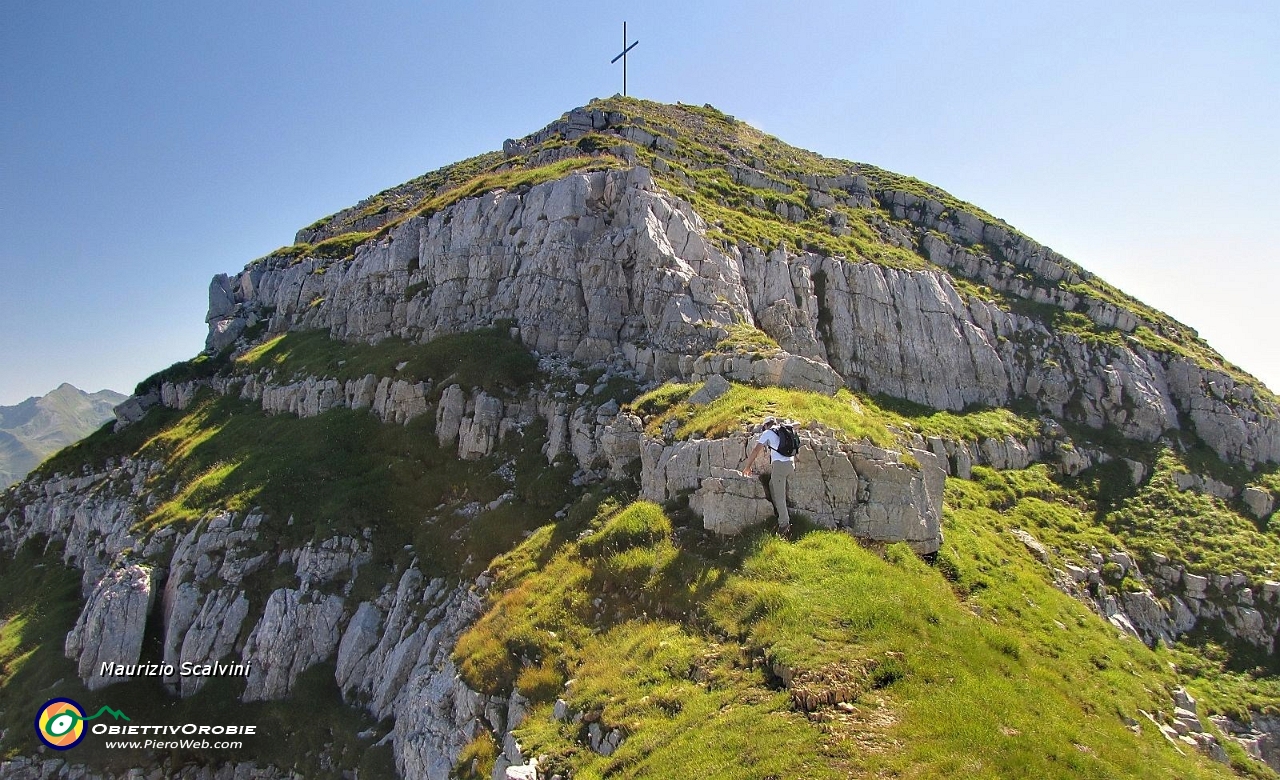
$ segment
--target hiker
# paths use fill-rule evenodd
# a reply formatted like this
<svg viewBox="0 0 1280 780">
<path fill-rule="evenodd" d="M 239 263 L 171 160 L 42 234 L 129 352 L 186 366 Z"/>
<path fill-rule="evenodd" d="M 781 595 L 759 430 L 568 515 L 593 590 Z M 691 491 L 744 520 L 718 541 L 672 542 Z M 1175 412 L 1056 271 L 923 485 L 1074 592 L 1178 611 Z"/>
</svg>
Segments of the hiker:
<svg viewBox="0 0 1280 780">
<path fill-rule="evenodd" d="M 761 453 L 767 448 L 770 454 L 770 470 L 769 489 L 771 498 L 777 512 L 779 533 L 785 537 L 790 536 L 790 521 L 786 500 L 787 479 L 794 470 L 794 459 L 799 447 L 799 441 L 795 429 L 795 422 L 788 420 L 781 423 L 772 417 L 764 421 L 763 430 L 748 457 L 742 473 L 749 478 L 753 473 L 753 465 Z"/>
</svg>

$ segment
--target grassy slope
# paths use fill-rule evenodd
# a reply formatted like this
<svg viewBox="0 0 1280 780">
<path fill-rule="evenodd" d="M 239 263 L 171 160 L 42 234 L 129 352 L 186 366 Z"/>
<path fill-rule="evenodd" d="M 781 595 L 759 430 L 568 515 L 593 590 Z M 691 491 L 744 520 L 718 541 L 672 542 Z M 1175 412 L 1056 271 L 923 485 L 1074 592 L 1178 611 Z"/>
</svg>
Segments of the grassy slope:
<svg viewBox="0 0 1280 780">
<path fill-rule="evenodd" d="M 1204 574 L 1243 570 L 1258 578 L 1280 559 L 1280 537 L 1227 502 L 1173 488 L 1172 472 L 1185 468 L 1182 457 L 1169 450 L 1147 453 L 1156 463 L 1155 475 L 1136 489 L 1109 464 L 1064 481 L 1042 466 L 1004 473 L 977 466 L 973 480 L 948 480 L 945 546 L 936 572 L 894 547 L 883 559 L 836 533 L 811 533 L 795 546 L 761 536 L 721 548 L 691 528 L 675 529 L 655 506 L 606 501 L 593 521 L 589 502 L 558 526 L 547 526 L 493 566 L 499 577 L 490 612 L 457 646 L 465 679 L 482 690 L 501 693 L 514 686 L 544 704 L 520 733 L 530 749 L 580 777 L 705 775 L 711 777 L 873 775 L 1007 777 L 1217 776 L 1222 770 L 1200 762 L 1193 770 L 1137 712 L 1171 713 L 1171 688 L 1184 683 L 1198 694 L 1205 712 L 1280 711 L 1276 671 L 1249 667 L 1256 654 L 1200 635 L 1169 650 L 1152 651 L 1129 639 L 1050 585 L 1050 575 L 1007 530 L 1021 527 L 1041 538 L 1061 563 L 1082 562 L 1090 548 L 1131 550 L 1141 561 L 1158 551 Z M 695 407 L 684 401 L 697 386 L 666 384 L 630 404 L 655 428 L 676 419 L 678 437 L 721 434 L 744 421 L 776 413 L 825 424 L 846 436 L 899 444 L 904 430 L 961 438 L 1032 434 L 1038 425 L 1003 409 L 953 415 L 906 407 L 893 412 L 869 399 L 737 386 L 713 403 Z M 767 669 L 775 665 L 849 681 L 862 692 L 850 712 L 827 711 L 811 722 L 796 710 Z M 581 726 L 551 722 L 548 703 L 559 695 L 631 735 L 620 752 L 606 759 L 581 747 Z M 721 731 L 730 725 L 766 735 L 743 747 Z M 1269 777 L 1232 745 L 1228 745 L 1237 768 Z M 1146 730 L 1135 738 L 1124 719 L 1138 720 Z M 468 758 L 488 754 L 483 737 Z"/>
<path fill-rule="evenodd" d="M 669 421 L 679 421 L 677 438 L 722 436 L 746 423 L 758 423 L 768 416 L 791 417 L 803 424 L 818 423 L 838 431 L 850 439 L 865 439 L 882 446 L 900 445 L 906 433 L 971 441 L 985 438 L 1010 436 L 1025 439 L 1039 433 L 1039 422 L 1006 409 L 983 409 L 960 413 L 933 410 L 889 399 L 873 399 L 841 389 L 833 397 L 797 389 L 774 387 L 757 388 L 735 383 L 728 393 L 708 404 L 694 405 L 685 402 L 698 385 L 667 383 L 635 399 L 629 406 L 642 414 L 653 414 L 647 427 L 655 434 Z"/>
<path fill-rule="evenodd" d="M 607 503 L 582 529 L 548 526 L 494 566 L 500 581 L 490 611 L 457 646 L 465 679 L 482 689 L 502 690 L 518 677 L 539 704 L 518 734 L 530 754 L 548 756 L 553 770 L 572 769 L 575 777 L 952 777 L 1210 777 L 1230 775 L 1224 768 L 1177 754 L 1149 724 L 1135 736 L 1122 718 L 1171 709 L 1170 690 L 1178 683 L 1165 655 L 1125 639 L 1078 603 L 1050 587 L 1023 547 L 988 524 L 978 509 L 949 509 L 948 543 L 955 562 L 950 583 L 903 547 L 889 547 L 882 558 L 837 532 L 812 532 L 795 544 L 759 535 L 719 548 L 692 532 L 676 532 L 656 505 Z M 599 756 L 580 745 L 581 724 L 554 722 L 550 704 L 556 695 L 628 736 L 612 757 Z M 846 708 L 798 709 L 770 670 L 782 667 L 816 676 L 808 688 L 820 692 L 835 682 L 855 695 Z M 556 683 L 574 681 L 562 695 Z"/>
<path fill-rule="evenodd" d="M 351 603 L 374 596 L 415 558 L 427 574 L 454 579 L 475 576 L 490 558 L 512 548 L 526 531 L 546 523 L 569 499 L 571 468 L 546 466 L 540 426 L 531 426 L 492 457 L 467 463 L 437 445 L 432 414 L 403 425 L 383 425 L 370 412 L 339 409 L 309 419 L 266 415 L 254 404 L 204 391 L 185 412 L 156 407 L 140 422 L 115 435 L 108 426 L 44 464 L 44 475 L 98 469 L 110 458 L 130 457 L 159 460 L 166 465 L 143 488 L 157 498 L 151 513 L 138 522 L 145 530 L 171 524 L 185 531 L 215 511 L 261 509 L 266 515 L 257 545 L 273 551 L 331 537 L 372 531 L 373 560 L 358 571 Z M 109 702 L 139 722 L 172 723 L 187 719 L 258 723 L 268 737 L 249 741 L 240 758 L 294 767 L 308 777 L 338 777 L 343 769 L 361 768 L 371 776 L 387 776 L 390 748 L 371 749 L 354 735 L 374 725 L 365 713 L 343 706 L 329 666 L 306 671 L 289 700 L 255 705 L 238 704 L 239 688 L 217 680 L 192 698 L 177 701 L 144 679 L 89 693 L 79 682 L 73 663 L 62 656 L 63 642 L 80 611 L 79 573 L 60 565 L 58 551 L 30 546 L 0 566 L 0 729 L 6 729 L 0 755 L 31 754 L 37 748 L 29 720 L 37 705 L 57 694 L 88 703 Z M 493 393 L 516 392 L 531 382 L 536 366 L 526 351 L 494 330 L 415 345 L 389 340 L 375 347 L 339 344 L 320 334 L 294 334 L 268 342 L 241 361 L 217 363 L 222 372 L 274 369 L 282 382 L 297 374 L 324 374 L 333 368 L 389 373 L 402 361 L 410 362 L 397 376 L 489 388 Z M 257 610 L 272 588 L 298 586 L 290 570 L 258 572 L 246 586 Z M 98 751 L 85 744 L 76 749 L 76 761 L 122 770 L 139 763 L 139 755 Z M 472 502 L 489 503 L 510 488 L 519 500 L 468 519 L 453 511 Z M 144 643 L 143 662 L 160 660 L 160 625 L 153 620 Z M 175 761 L 225 760 L 226 756 L 187 751 L 170 754 Z M 172 367 L 166 375 L 190 377 L 206 370 L 203 362 Z M 515 467 L 514 488 L 492 472 L 507 461 Z M 333 764 L 319 760 L 326 749 Z"/>
</svg>

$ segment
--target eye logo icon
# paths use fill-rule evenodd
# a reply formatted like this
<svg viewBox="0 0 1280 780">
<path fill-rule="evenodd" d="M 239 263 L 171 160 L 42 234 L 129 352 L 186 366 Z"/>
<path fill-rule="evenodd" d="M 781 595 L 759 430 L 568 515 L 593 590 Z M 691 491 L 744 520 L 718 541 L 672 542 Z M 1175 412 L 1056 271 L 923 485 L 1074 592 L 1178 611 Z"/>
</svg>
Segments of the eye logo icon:
<svg viewBox="0 0 1280 780">
<path fill-rule="evenodd" d="M 84 713 L 77 702 L 67 699 L 54 699 L 45 703 L 35 721 L 36 730 L 42 741 L 48 746 L 58 750 L 66 750 L 78 744 L 84 737 Z"/>
<path fill-rule="evenodd" d="M 110 714 L 117 719 L 130 720 L 123 713 L 104 706 L 94 715 L 86 717 L 83 710 L 78 703 L 73 700 L 62 698 L 48 700 L 41 708 L 35 720 L 35 728 L 38 736 L 44 744 L 57 750 L 67 750 L 78 744 L 85 735 L 85 721 L 92 720 L 105 712 Z"/>
</svg>

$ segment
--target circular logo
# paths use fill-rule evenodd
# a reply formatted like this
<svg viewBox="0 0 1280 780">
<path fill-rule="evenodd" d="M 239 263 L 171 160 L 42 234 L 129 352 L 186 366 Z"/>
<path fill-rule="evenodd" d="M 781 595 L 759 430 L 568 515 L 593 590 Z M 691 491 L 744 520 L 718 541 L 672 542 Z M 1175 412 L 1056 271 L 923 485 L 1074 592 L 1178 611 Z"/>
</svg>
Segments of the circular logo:
<svg viewBox="0 0 1280 780">
<path fill-rule="evenodd" d="M 35 727 L 38 735 L 43 743 L 57 750 L 66 750 L 78 744 L 85 735 L 84 712 L 78 703 L 69 699 L 57 698 L 47 701 L 41 708 L 35 720 Z"/>
</svg>

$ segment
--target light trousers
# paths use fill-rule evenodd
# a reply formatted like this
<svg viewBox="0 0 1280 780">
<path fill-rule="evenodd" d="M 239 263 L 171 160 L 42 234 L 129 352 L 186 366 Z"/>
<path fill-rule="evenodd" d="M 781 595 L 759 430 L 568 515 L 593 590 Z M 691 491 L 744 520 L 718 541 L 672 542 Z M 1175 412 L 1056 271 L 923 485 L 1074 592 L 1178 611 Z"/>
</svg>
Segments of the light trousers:
<svg viewBox="0 0 1280 780">
<path fill-rule="evenodd" d="M 771 498 L 777 512 L 779 529 L 789 530 L 790 522 L 787 506 L 787 479 L 794 471 L 794 461 L 779 461 L 771 462 L 770 491 Z"/>
</svg>

